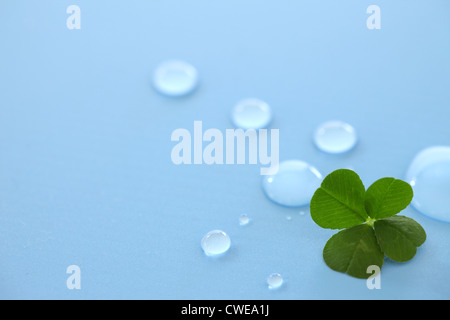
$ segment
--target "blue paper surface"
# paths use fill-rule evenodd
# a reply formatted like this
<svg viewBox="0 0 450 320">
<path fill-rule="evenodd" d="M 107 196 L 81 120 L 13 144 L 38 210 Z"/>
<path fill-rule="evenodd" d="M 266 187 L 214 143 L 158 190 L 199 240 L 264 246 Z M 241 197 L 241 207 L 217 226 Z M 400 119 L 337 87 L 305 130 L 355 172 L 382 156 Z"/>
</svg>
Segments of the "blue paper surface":
<svg viewBox="0 0 450 320">
<path fill-rule="evenodd" d="M 412 217 L 424 227 L 429 238 L 408 263 L 385 262 L 381 274 L 381 290 L 368 290 L 366 282 L 329 269 L 322 259 L 322 248 L 335 231 L 318 228 L 304 209 L 282 207 L 270 201 L 262 191 L 259 165 L 175 165 L 171 160 L 171 133 L 178 128 L 193 130 L 194 120 L 202 121 L 204 128 L 233 129 L 230 112 L 240 99 L 254 97 L 268 102 L 275 116 L 269 128 L 280 129 L 280 160 L 300 159 L 314 165 L 324 176 L 338 168 L 351 168 L 359 174 L 366 187 L 379 178 L 390 176 L 402 179 L 415 154 L 431 145 L 450 145 L 450 1 L 258 1 L 254 0 L 186 1 L 30 1 L 0 1 L 0 299 L 450 299 L 450 224 L 430 219 L 409 206 L 402 214 Z M 163 97 L 152 86 L 153 71 L 166 59 L 180 59 L 191 63 L 199 71 L 199 88 L 189 96 L 178 98 Z M 359 140 L 356 148 L 342 155 L 328 155 L 315 148 L 312 138 L 317 125 L 328 120 L 343 120 L 355 126 Z M 232 240 L 229 252 L 217 259 L 205 256 L 199 243 L 204 235 L 214 228 L 227 232 Z M 81 29 L 69 30 L 66 25 L 67 7 L 74 4 L 81 8 Z M 381 30 L 367 29 L 367 6 L 374 4 L 381 8 Z M 68 290 L 66 268 L 75 264 L 81 269 L 81 290 Z M 266 279 L 273 272 L 282 274 L 285 283 L 277 290 L 268 290 Z M 246 226 L 239 226 L 239 215 L 247 214 L 252 221 Z"/>
</svg>

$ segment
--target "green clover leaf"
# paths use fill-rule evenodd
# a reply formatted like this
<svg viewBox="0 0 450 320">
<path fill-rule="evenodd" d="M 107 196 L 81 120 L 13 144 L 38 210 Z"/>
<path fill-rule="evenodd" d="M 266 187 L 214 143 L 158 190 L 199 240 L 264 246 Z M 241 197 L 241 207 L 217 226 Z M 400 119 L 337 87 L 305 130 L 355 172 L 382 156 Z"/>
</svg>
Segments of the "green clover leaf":
<svg viewBox="0 0 450 320">
<path fill-rule="evenodd" d="M 426 234 L 423 228 L 413 219 L 403 216 L 392 216 L 392 217 L 376 221 L 374 224 L 375 232 L 379 244 L 382 251 L 391 259 L 398 262 L 404 262 L 412 259 L 415 255 L 418 247 L 424 243 L 426 239 Z"/>
<path fill-rule="evenodd" d="M 404 181 L 392 178 L 383 178 L 373 183 L 367 190 L 365 194 L 365 207 L 369 216 L 374 219 L 380 219 L 390 217 L 405 209 L 411 203 L 413 196 L 413 191 L 410 185 Z"/>
<path fill-rule="evenodd" d="M 394 261 L 403 262 L 410 260 L 415 256 L 418 247 L 426 241 L 426 234 L 423 228 L 413 219 L 403 216 L 394 216 L 409 205 L 413 197 L 413 191 L 410 185 L 404 181 L 392 178 L 383 178 L 375 182 L 366 190 L 359 176 L 351 170 L 345 169 L 339 169 L 328 175 L 313 195 L 310 206 L 311 216 L 315 223 L 323 228 L 334 229 L 344 229 L 330 238 L 324 247 L 323 254 L 325 263 L 333 270 L 345 273 L 358 278 L 368 278 L 367 268 L 372 265 L 376 265 L 381 269 L 385 255 Z"/>
<path fill-rule="evenodd" d="M 323 257 L 329 267 L 333 270 L 349 274 L 358 278 L 368 278 L 367 267 L 371 265 L 376 265 L 381 268 L 384 260 L 384 256 L 378 244 L 373 228 L 364 223 L 341 231 L 331 237 L 326 244 L 323 251 Z"/>
<path fill-rule="evenodd" d="M 365 194 L 365 189 L 361 180 L 357 174 L 350 170 L 342 169 L 334 172 L 326 177 L 322 182 L 321 187 L 317 189 L 311 201 L 311 214 L 314 221 L 323 228 L 340 229 L 357 225 L 366 221 L 368 217 L 364 206 Z"/>
</svg>

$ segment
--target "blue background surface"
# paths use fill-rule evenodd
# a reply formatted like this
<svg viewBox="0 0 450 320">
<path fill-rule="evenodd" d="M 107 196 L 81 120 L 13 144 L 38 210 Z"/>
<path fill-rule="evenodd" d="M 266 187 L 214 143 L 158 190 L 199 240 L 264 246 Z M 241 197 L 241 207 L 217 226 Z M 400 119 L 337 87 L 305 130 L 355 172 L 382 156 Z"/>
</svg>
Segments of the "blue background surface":
<svg viewBox="0 0 450 320">
<path fill-rule="evenodd" d="M 207 0 L 173 1 L 32 1 L 0 0 L 0 299 L 450 299 L 450 224 L 431 220 L 410 207 L 402 213 L 417 220 L 427 230 L 428 238 L 413 260 L 402 264 L 386 261 L 381 274 L 381 290 L 368 290 L 365 281 L 332 271 L 323 263 L 322 248 L 334 231 L 322 229 L 298 209 L 281 207 L 268 200 L 261 189 L 261 177 L 257 165 L 174 165 L 171 161 L 171 132 L 179 127 L 193 130 L 193 120 L 203 120 L 203 128 L 233 129 L 229 113 L 236 102 L 247 97 L 261 98 L 271 105 L 275 116 L 270 128 L 280 129 L 280 160 L 297 159 L 309 162 L 325 175 L 338 168 L 354 168 L 366 186 L 384 176 L 403 178 L 414 155 L 428 145 L 450 145 L 450 34 L 450 1 L 305 1 Z M 188 97 L 173 99 L 159 95 L 151 86 L 152 73 L 160 62 L 172 58 L 185 60 L 197 67 L 201 78 L 198 90 Z M 343 155 L 329 155 L 317 150 L 312 141 L 313 130 L 322 122 L 335 119 L 350 122 L 358 131 L 359 143 L 353 151 Z M 199 241 L 208 231 L 220 228 L 230 235 L 232 244 L 228 253 L 216 260 L 204 256 Z M 81 267 L 81 290 L 66 289 L 66 267 L 75 264 Z M 73 3 L 81 7 L 81 30 L 68 30 L 66 8 Z M 373 3 L 381 7 L 381 30 L 368 30 L 366 8 Z M 281 274 L 286 282 L 278 291 L 267 290 L 266 277 L 275 271 Z M 253 219 L 248 226 L 240 227 L 237 220 L 242 213 Z"/>
</svg>

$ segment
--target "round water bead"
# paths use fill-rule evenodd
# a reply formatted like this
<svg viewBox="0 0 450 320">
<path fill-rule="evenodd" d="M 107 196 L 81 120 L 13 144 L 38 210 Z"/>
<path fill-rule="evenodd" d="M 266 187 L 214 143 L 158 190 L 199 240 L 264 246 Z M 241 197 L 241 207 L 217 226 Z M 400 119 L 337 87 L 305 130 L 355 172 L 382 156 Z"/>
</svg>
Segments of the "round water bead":
<svg viewBox="0 0 450 320">
<path fill-rule="evenodd" d="M 329 121 L 320 125 L 316 130 L 314 136 L 314 141 L 317 147 L 321 150 L 328 153 L 341 153 L 346 152 L 352 149 L 355 145 L 357 141 L 357 135 L 355 130 L 352 126 L 347 123 L 340 121 Z"/>
<path fill-rule="evenodd" d="M 416 209 L 425 215 L 441 221 L 450 222 L 450 208 L 447 202 L 450 194 L 450 146 L 434 146 L 423 150 L 417 154 L 410 165 L 406 175 L 406 181 L 412 186 L 414 193 L 412 204 Z"/>
<path fill-rule="evenodd" d="M 198 83 L 198 72 L 193 66 L 183 61 L 175 60 L 170 60 L 162 63 L 158 66 L 154 74 L 153 82 L 156 89 L 162 94 L 170 96 L 180 96 L 185 95 L 193 91 L 196 87 Z"/>
<path fill-rule="evenodd" d="M 228 251 L 230 247 L 231 243 L 230 237 L 224 232 L 220 230 L 214 230 L 207 233 L 203 238 L 201 242 L 201 246 L 206 255 L 211 256 L 215 256 L 220 255 Z"/>
<path fill-rule="evenodd" d="M 283 280 L 282 276 L 278 273 L 274 273 L 268 276 L 270 277 L 267 278 L 267 282 L 269 289 L 275 289 L 279 288 L 283 284 Z"/>
<path fill-rule="evenodd" d="M 264 128 L 268 126 L 272 119 L 272 112 L 270 106 L 265 102 L 258 99 L 245 99 L 236 104 L 232 111 L 232 120 L 235 126 L 239 128 L 246 129 L 257 129 Z"/>
<path fill-rule="evenodd" d="M 249 224 L 250 220 L 250 219 L 246 214 L 242 214 L 239 218 L 239 223 L 241 226 L 245 226 L 245 225 Z"/>
<path fill-rule="evenodd" d="M 267 197 L 276 203 L 290 207 L 299 207 L 308 205 L 314 193 L 320 185 L 322 180 L 322 176 L 318 170 L 306 162 L 298 160 L 288 160 L 280 163 L 278 172 L 273 175 L 268 175 L 263 178 L 262 186 Z"/>
</svg>

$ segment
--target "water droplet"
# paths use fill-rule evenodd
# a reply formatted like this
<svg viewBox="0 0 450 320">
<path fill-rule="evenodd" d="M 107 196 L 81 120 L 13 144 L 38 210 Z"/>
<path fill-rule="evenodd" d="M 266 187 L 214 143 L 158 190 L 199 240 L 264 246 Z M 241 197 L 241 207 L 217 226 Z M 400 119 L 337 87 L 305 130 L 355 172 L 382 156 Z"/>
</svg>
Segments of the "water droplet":
<svg viewBox="0 0 450 320">
<path fill-rule="evenodd" d="M 267 278 L 267 282 L 269 289 L 275 289 L 279 288 L 283 284 L 283 280 L 282 276 L 278 273 L 274 273 L 268 276 L 270 277 Z"/>
<path fill-rule="evenodd" d="M 249 217 L 246 214 L 242 214 L 239 218 L 239 223 L 242 227 L 243 226 L 247 225 L 250 221 Z"/>
<path fill-rule="evenodd" d="M 191 65 L 185 62 L 176 60 L 172 60 L 164 62 L 158 66 L 155 72 L 153 81 L 155 87 L 160 93 L 171 96 L 180 96 L 185 95 L 193 91 L 196 87 L 198 83 L 198 74 L 196 69 Z"/>
<path fill-rule="evenodd" d="M 286 215 L 286 220 L 290 221 L 291 219 L 292 221 L 292 216 L 288 215 L 287 217 Z"/>
<path fill-rule="evenodd" d="M 320 185 L 322 180 L 322 176 L 318 170 L 304 161 L 296 160 L 290 160 L 280 163 L 278 172 L 273 175 L 268 175 L 263 178 L 263 189 L 268 198 L 277 203 L 285 206 L 294 207 L 299 207 L 308 205 L 314 193 Z"/>
<path fill-rule="evenodd" d="M 232 120 L 235 126 L 239 128 L 246 129 L 257 129 L 264 128 L 268 126 L 272 119 L 272 113 L 271 109 L 269 105 L 263 101 L 256 99 L 246 99 L 241 101 L 237 104 L 232 111 Z"/>
<path fill-rule="evenodd" d="M 306 211 L 303 210 L 299 211 L 299 215 L 303 216 L 304 214 L 305 216 L 305 212 Z"/>
<path fill-rule="evenodd" d="M 414 196 L 411 204 L 420 212 L 430 217 L 441 221 L 450 222 L 450 209 L 448 205 L 448 198 L 450 194 L 450 147 L 446 146 L 435 146 L 423 150 L 416 155 L 411 164 L 407 172 L 406 181 L 410 183 L 414 191 Z"/>
<path fill-rule="evenodd" d="M 351 150 L 355 145 L 357 141 L 357 137 L 355 129 L 350 125 L 344 122 L 338 121 L 331 121 L 321 124 L 316 130 L 314 136 L 314 141 L 317 147 L 321 150 L 328 153 L 342 153 Z"/>
<path fill-rule="evenodd" d="M 202 249 L 203 249 L 206 255 L 211 256 L 215 256 L 220 255 L 228 251 L 230 247 L 231 241 L 229 236 L 224 232 L 220 230 L 214 230 L 207 233 L 203 238 L 201 242 Z"/>
</svg>

